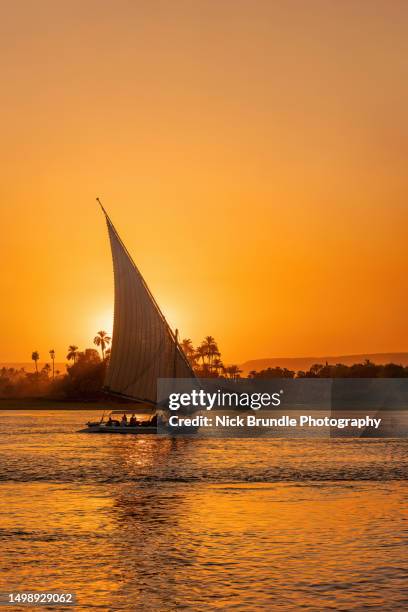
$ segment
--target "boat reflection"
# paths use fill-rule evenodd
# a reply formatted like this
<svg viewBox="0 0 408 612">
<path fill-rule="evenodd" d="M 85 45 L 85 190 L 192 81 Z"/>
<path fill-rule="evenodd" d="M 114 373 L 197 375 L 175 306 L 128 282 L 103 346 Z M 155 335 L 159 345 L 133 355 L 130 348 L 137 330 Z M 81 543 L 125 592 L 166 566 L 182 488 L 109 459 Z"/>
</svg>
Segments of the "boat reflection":
<svg viewBox="0 0 408 612">
<path fill-rule="evenodd" d="M 128 601 L 129 593 L 135 598 L 134 609 L 167 609 L 171 600 L 176 606 L 177 594 L 177 570 L 195 563 L 193 548 L 189 553 L 187 546 L 180 550 L 178 534 L 183 530 L 183 518 L 191 511 L 188 500 L 188 483 L 183 483 L 181 478 L 168 472 L 168 466 L 174 456 L 181 456 L 185 459 L 193 453 L 195 445 L 191 440 L 181 439 L 132 439 L 127 444 L 123 444 L 112 449 L 112 460 L 117 470 L 130 474 L 134 471 L 138 472 L 138 480 L 120 484 L 112 489 L 112 524 L 111 543 L 116 559 L 114 564 L 117 572 L 115 579 L 117 586 L 112 603 L 112 609 L 120 609 L 121 602 Z"/>
</svg>

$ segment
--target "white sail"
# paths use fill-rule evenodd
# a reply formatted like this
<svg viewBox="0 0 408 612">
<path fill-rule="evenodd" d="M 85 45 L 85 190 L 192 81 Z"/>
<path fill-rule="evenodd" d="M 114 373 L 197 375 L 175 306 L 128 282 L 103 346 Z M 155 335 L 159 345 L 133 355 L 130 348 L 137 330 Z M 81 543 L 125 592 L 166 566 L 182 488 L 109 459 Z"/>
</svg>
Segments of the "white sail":
<svg viewBox="0 0 408 612">
<path fill-rule="evenodd" d="M 156 402 L 158 378 L 194 378 L 194 374 L 185 356 L 138 269 L 126 249 L 103 207 L 106 218 L 113 260 L 115 294 L 114 321 L 110 360 L 105 381 L 105 388 L 108 393 L 116 394 L 140 401 L 152 403 Z"/>
</svg>

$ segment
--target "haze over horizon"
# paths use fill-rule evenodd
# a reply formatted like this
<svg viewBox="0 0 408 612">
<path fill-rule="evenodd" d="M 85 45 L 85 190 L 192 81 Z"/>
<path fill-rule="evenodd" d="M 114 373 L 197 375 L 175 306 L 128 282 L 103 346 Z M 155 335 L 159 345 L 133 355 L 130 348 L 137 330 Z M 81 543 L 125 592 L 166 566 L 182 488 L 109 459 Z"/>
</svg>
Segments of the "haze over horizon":
<svg viewBox="0 0 408 612">
<path fill-rule="evenodd" d="M 54 347 L 59 362 L 71 344 L 89 348 L 98 329 L 112 330 L 113 278 L 106 226 L 94 198 L 99 195 L 172 327 L 198 344 L 207 333 L 215 336 L 226 362 L 241 363 L 257 355 L 341 355 L 406 351 L 408 344 L 406 306 L 408 291 L 406 260 L 408 123 L 407 118 L 408 86 L 406 75 L 408 3 L 400 1 L 329 3 L 323 1 L 272 3 L 266 1 L 141 3 L 97 1 L 56 3 L 46 0 L 4 5 L 0 27 L 0 64 L 3 74 L 1 167 L 2 171 L 1 244 L 2 288 L 0 361 L 28 362 L 34 349 L 44 356 Z"/>
</svg>

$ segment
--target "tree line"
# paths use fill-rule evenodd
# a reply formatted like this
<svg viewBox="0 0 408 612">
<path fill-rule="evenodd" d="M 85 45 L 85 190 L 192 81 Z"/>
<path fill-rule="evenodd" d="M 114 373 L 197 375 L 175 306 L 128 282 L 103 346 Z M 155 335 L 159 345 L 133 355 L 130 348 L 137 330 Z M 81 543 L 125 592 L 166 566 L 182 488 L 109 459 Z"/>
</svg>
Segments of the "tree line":
<svg viewBox="0 0 408 612">
<path fill-rule="evenodd" d="M 53 348 L 49 350 L 50 362 L 39 368 L 40 353 L 34 350 L 31 356 L 34 363 L 34 372 L 28 372 L 23 368 L 8 368 L 4 367 L 0 369 L 0 398 L 10 398 L 49 397 L 55 399 L 89 400 L 100 399 L 103 394 L 103 387 L 106 369 L 109 363 L 111 339 L 107 332 L 100 330 L 92 340 L 97 348 L 88 348 L 81 350 L 74 344 L 69 345 L 66 356 L 67 364 L 65 373 L 55 368 L 56 352 Z M 277 367 L 249 372 L 248 378 L 257 379 L 292 378 L 408 378 L 408 367 L 394 363 L 376 364 L 368 360 L 348 366 L 343 364 L 314 364 L 306 371 L 296 371 L 285 368 Z M 224 364 L 218 345 L 213 336 L 206 336 L 196 348 L 189 337 L 180 341 L 180 346 L 196 375 L 200 378 L 222 377 L 235 380 L 241 377 L 242 371 L 237 364 Z"/>
<path fill-rule="evenodd" d="M 95 335 L 94 344 L 100 349 L 88 348 L 82 351 L 74 344 L 69 345 L 66 357 L 67 362 L 66 371 L 62 372 L 55 368 L 56 351 L 51 348 L 49 352 L 51 363 L 46 363 L 39 369 L 40 352 L 36 350 L 32 352 L 31 357 L 34 363 L 34 372 L 28 372 L 23 368 L 8 368 L 4 367 L 0 369 L 0 397 L 7 398 L 20 398 L 51 397 L 57 399 L 91 399 L 97 399 L 101 397 L 106 368 L 109 361 L 111 337 L 106 332 L 102 330 Z"/>
<path fill-rule="evenodd" d="M 363 362 L 354 364 L 349 366 L 340 363 L 336 364 L 321 363 L 314 364 L 306 371 L 301 370 L 296 371 L 278 367 L 264 369 L 260 371 L 250 371 L 247 378 L 261 379 L 282 378 L 403 378 L 408 377 L 408 366 L 393 363 L 383 364 L 376 364 L 367 359 Z"/>
<path fill-rule="evenodd" d="M 224 377 L 232 379 L 238 379 L 242 371 L 237 364 L 225 365 L 222 360 L 218 345 L 213 336 L 206 336 L 200 344 L 195 348 L 190 338 L 183 339 L 180 346 L 194 371 L 198 377 L 206 378 L 213 377 Z"/>
</svg>

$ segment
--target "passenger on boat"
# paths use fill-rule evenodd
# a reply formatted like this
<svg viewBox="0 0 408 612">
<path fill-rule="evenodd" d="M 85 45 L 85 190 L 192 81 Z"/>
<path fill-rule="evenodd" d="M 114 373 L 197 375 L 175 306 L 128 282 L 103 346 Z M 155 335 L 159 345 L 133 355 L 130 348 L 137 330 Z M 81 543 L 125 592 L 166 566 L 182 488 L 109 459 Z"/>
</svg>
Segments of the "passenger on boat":
<svg viewBox="0 0 408 612">
<path fill-rule="evenodd" d="M 121 425 L 123 426 L 127 426 L 128 422 L 127 423 L 127 418 L 126 413 L 124 413 L 122 418 L 121 421 Z"/>
<path fill-rule="evenodd" d="M 132 415 L 129 422 L 129 426 L 132 426 L 133 427 L 137 425 L 137 421 L 135 415 Z"/>
</svg>

